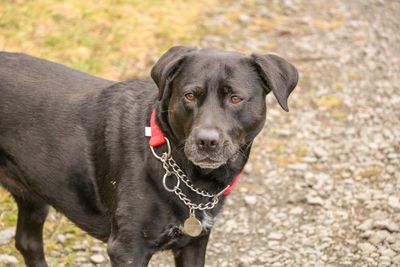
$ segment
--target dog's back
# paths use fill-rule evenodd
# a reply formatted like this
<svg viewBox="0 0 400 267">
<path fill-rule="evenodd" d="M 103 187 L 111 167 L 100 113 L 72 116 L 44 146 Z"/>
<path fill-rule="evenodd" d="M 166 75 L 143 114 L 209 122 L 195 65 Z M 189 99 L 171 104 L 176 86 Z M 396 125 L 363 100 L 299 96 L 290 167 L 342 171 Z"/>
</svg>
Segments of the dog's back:
<svg viewBox="0 0 400 267">
<path fill-rule="evenodd" d="M 72 90 L 83 90 L 98 87 L 103 87 L 106 85 L 110 85 L 114 82 L 96 77 L 87 74 L 47 60 L 41 59 L 20 53 L 0 52 L 0 90 L 4 89 L 5 85 L 29 85 L 30 88 L 37 86 L 41 86 L 40 90 L 47 90 L 56 89 L 61 90 L 65 89 Z M 43 83 L 48 84 L 47 88 L 42 87 Z"/>
<path fill-rule="evenodd" d="M 23 54 L 17 53 L 0 52 L 0 130 L 0 138 L 6 134 L 7 130 L 12 131 L 12 126 L 18 123 L 18 129 L 21 130 L 21 124 L 39 123 L 42 113 L 50 111 L 55 116 L 54 119 L 61 119 L 56 117 L 58 110 L 63 111 L 72 107 L 80 101 L 92 89 L 109 86 L 114 82 L 95 77 L 46 60 L 40 59 Z M 49 121 L 47 117 L 45 121 Z"/>
</svg>

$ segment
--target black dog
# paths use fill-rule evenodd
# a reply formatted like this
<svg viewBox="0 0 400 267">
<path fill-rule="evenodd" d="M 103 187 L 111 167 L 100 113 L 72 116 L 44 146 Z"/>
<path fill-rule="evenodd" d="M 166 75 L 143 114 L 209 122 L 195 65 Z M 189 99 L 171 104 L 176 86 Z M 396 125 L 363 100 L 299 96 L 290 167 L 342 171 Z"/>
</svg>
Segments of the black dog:
<svg viewBox="0 0 400 267">
<path fill-rule="evenodd" d="M 271 90 L 284 110 L 288 111 L 287 98 L 298 82 L 298 74 L 295 68 L 285 60 L 275 55 L 244 55 L 239 53 L 180 46 L 172 48 L 162 56 L 152 69 L 151 75 L 154 82 L 147 80 L 134 80 L 123 82 L 114 82 L 94 77 L 51 62 L 20 54 L 0 53 L 0 182 L 14 197 L 18 205 L 18 222 L 16 236 L 16 247 L 23 255 L 27 266 L 38 267 L 47 266 L 43 249 L 42 230 L 50 204 L 78 226 L 96 238 L 108 243 L 108 252 L 113 266 L 147 266 L 152 255 L 158 250 L 173 249 L 177 266 L 204 266 L 206 246 L 214 219 L 222 207 L 225 196 L 248 159 L 253 139 L 263 128 L 266 112 L 265 97 Z M 145 128 L 151 124 L 151 140 L 145 136 Z"/>
</svg>

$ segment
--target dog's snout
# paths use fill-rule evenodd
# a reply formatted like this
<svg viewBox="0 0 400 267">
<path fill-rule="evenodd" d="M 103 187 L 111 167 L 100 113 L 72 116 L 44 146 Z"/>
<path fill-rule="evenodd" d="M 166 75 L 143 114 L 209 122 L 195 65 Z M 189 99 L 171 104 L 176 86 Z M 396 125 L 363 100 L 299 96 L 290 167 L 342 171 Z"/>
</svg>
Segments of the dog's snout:
<svg viewBox="0 0 400 267">
<path fill-rule="evenodd" d="M 211 151 L 216 150 L 219 146 L 220 140 L 220 136 L 217 130 L 213 129 L 201 129 L 197 132 L 196 139 L 196 143 L 198 148 L 202 150 Z"/>
</svg>

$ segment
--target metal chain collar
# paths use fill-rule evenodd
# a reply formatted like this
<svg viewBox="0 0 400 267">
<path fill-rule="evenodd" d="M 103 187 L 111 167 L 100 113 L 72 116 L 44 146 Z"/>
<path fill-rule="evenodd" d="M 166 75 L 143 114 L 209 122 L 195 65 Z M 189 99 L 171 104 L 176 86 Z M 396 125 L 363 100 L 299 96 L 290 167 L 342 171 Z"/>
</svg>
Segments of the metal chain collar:
<svg viewBox="0 0 400 267">
<path fill-rule="evenodd" d="M 219 201 L 219 197 L 229 186 L 229 185 L 217 194 L 211 194 L 202 189 L 196 188 L 184 172 L 180 168 L 172 157 L 171 152 L 171 148 L 169 140 L 165 137 L 164 137 L 167 143 L 167 152 L 163 152 L 161 156 L 157 155 L 154 150 L 152 146 L 150 146 L 152 152 L 155 157 L 162 162 L 165 173 L 163 177 L 163 186 L 168 192 L 172 192 L 176 194 L 181 201 L 189 208 L 191 214 L 193 214 L 195 210 L 204 210 L 213 209 Z M 182 191 L 180 187 L 181 181 L 192 191 L 201 196 L 211 198 L 211 200 L 205 203 L 196 204 L 191 201 Z M 169 188 L 166 184 L 167 178 L 172 176 L 173 174 L 176 179 L 176 184 L 173 188 Z"/>
</svg>

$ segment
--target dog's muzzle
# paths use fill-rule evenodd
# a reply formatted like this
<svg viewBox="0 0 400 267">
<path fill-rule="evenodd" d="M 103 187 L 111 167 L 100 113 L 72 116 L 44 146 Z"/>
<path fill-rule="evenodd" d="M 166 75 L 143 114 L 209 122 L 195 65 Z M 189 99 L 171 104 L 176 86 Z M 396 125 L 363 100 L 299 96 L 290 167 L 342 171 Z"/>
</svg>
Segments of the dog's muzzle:
<svg viewBox="0 0 400 267">
<path fill-rule="evenodd" d="M 200 131 L 195 138 L 188 138 L 185 144 L 184 148 L 184 152 L 187 158 L 194 164 L 201 168 L 208 169 L 215 169 L 225 164 L 229 161 L 234 159 L 237 154 L 239 147 L 234 145 L 231 141 L 225 140 L 220 140 L 218 133 L 212 132 Z"/>
</svg>

